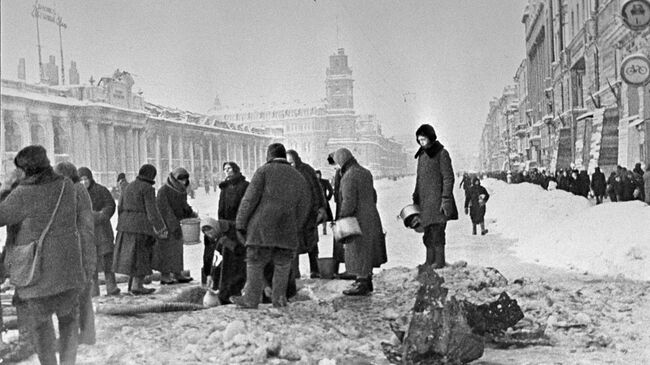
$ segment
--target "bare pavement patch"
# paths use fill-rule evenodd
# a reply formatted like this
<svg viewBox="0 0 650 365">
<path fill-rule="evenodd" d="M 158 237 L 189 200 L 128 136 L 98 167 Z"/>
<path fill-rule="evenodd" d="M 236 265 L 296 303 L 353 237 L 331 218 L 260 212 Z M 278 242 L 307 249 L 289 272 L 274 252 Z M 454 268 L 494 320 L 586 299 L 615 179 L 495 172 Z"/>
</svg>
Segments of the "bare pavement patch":
<svg viewBox="0 0 650 365">
<path fill-rule="evenodd" d="M 276 309 L 264 304 L 257 310 L 242 310 L 230 305 L 193 311 L 141 314 L 129 316 L 101 315 L 102 309 L 115 304 L 147 305 L 153 302 L 195 301 L 201 288 L 189 286 L 159 287 L 156 294 L 146 298 L 127 296 L 97 299 L 97 344 L 93 346 L 80 345 L 78 364 L 277 364 L 390 364 L 382 348 L 382 343 L 398 345 L 400 341 L 391 329 L 392 324 L 409 322 L 420 283 L 416 279 L 418 269 L 392 268 L 375 275 L 375 291 L 372 296 L 352 298 L 339 294 L 351 282 L 310 279 L 300 281 L 301 288 L 298 295 L 288 308 Z M 485 336 L 485 352 L 474 364 L 639 364 L 648 362 L 650 340 L 647 329 L 650 305 L 647 294 L 650 283 L 571 274 L 551 279 L 529 278 L 505 278 L 496 269 L 467 266 L 463 261 L 436 272 L 444 279 L 443 286 L 448 289 L 448 296 L 480 305 L 497 300 L 504 291 L 522 308 L 525 317 L 497 336 Z M 37 364 L 36 356 L 24 363 Z M 444 362 L 420 362 L 435 364 Z"/>
</svg>

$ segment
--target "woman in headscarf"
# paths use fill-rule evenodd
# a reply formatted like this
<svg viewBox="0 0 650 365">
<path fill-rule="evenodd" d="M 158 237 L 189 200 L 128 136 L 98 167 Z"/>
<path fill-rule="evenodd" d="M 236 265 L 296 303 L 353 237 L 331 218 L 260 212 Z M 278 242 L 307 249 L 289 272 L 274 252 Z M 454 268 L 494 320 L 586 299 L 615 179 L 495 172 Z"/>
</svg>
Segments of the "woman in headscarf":
<svg viewBox="0 0 650 365">
<path fill-rule="evenodd" d="M 334 153 L 334 160 L 340 167 L 341 176 L 340 189 L 341 206 L 339 212 L 339 218 L 356 217 L 363 235 L 354 237 L 349 242 L 345 242 L 345 262 L 347 271 L 357 276 L 356 280 L 350 289 L 343 291 L 344 295 L 367 295 L 373 291 L 372 278 L 372 269 L 379 266 L 387 261 L 385 239 L 380 217 L 376 206 L 377 196 L 373 184 L 373 178 L 371 172 L 360 165 L 347 148 L 341 148 Z"/>
<path fill-rule="evenodd" d="M 180 283 L 187 283 L 193 280 L 193 278 L 182 275 L 183 265 L 183 240 L 182 231 L 180 223 L 182 219 L 198 217 L 187 202 L 187 186 L 189 186 L 189 172 L 185 169 L 180 167 L 173 170 L 169 175 L 165 183 L 158 191 L 156 199 L 158 210 L 165 222 L 168 232 L 168 237 L 165 239 L 159 239 L 158 244 L 154 246 L 153 261 L 152 268 L 160 272 L 161 276 L 160 282 L 164 285 Z"/>
<path fill-rule="evenodd" d="M 59 350 L 61 363 L 75 364 L 79 332 L 79 293 L 88 286 L 87 277 L 92 277 L 95 268 L 90 265 L 92 255 L 82 252 L 87 245 L 80 245 L 79 238 L 81 232 L 78 228 L 85 220 L 77 190 L 71 181 L 55 173 L 42 146 L 32 145 L 20 150 L 14 160 L 16 167 L 24 172 L 25 177 L 0 205 L 0 226 L 11 225 L 20 225 L 19 230 L 7 250 L 7 261 L 17 297 L 26 302 L 34 343 L 41 364 L 56 364 L 56 341 L 52 315 L 57 314 L 59 333 Z M 34 256 L 22 248 L 40 239 L 44 231 L 40 253 Z M 28 281 L 25 272 L 32 267 L 35 257 L 41 257 L 33 280 Z"/>
<path fill-rule="evenodd" d="M 156 205 L 154 184 L 157 171 L 153 165 L 145 164 L 140 168 L 139 173 L 135 180 L 127 185 L 120 197 L 118 204 L 118 221 L 116 242 L 114 252 L 114 272 L 130 275 L 129 290 L 133 295 L 144 295 L 153 293 L 156 289 L 143 287 L 145 276 L 152 274 L 151 265 L 153 247 L 157 238 L 164 239 L 168 238 L 168 231 Z"/>
<path fill-rule="evenodd" d="M 205 257 L 211 261 L 204 260 L 204 267 L 211 268 L 215 249 L 221 254 L 222 258 L 221 264 L 210 272 L 212 279 L 211 290 L 218 290 L 218 297 L 221 304 L 230 304 L 230 296 L 239 296 L 246 282 L 246 265 L 245 261 L 246 253 L 244 242 L 239 243 L 234 225 L 239 207 L 249 183 L 241 173 L 240 168 L 234 161 L 223 163 L 224 180 L 218 184 L 220 191 L 218 211 L 218 218 L 222 225 L 228 228 L 223 230 L 223 237 L 213 243 L 211 253 Z"/>
</svg>

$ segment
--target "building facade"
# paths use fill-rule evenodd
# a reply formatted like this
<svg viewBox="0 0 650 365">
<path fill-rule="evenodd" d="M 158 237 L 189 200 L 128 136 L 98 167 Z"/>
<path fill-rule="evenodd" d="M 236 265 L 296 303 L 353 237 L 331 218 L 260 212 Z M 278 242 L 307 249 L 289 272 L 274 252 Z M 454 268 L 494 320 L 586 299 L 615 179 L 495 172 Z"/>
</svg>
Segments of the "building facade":
<svg viewBox="0 0 650 365">
<path fill-rule="evenodd" d="M 342 48 L 330 56 L 325 81 L 326 99 L 315 103 L 276 104 L 244 107 L 235 109 L 216 107 L 209 112 L 211 116 L 222 122 L 236 123 L 252 127 L 282 130 L 282 141 L 288 149 L 294 149 L 299 153 L 304 161 L 323 171 L 323 176 L 330 176 L 332 172 L 327 162 L 328 154 L 342 147 L 350 148 L 361 164 L 369 168 L 375 177 L 386 177 L 401 176 L 410 173 L 407 164 L 407 156 L 401 144 L 395 140 L 383 136 L 380 124 L 373 115 L 360 115 L 355 112 L 352 71 L 348 63 L 348 57 Z"/>
<path fill-rule="evenodd" d="M 515 132 L 527 149 L 525 159 L 551 171 L 568 168 L 592 171 L 597 165 L 605 172 L 614 171 L 617 165 L 632 168 L 635 163 L 650 164 L 650 142 L 647 137 L 650 121 L 650 85 L 635 87 L 623 82 L 620 75 L 621 62 L 629 55 L 636 53 L 650 55 L 650 29 L 632 31 L 625 26 L 620 15 L 624 0 L 529 0 L 522 18 L 525 27 L 526 59 L 516 74 L 519 108 L 517 125 L 522 125 Z M 494 149 L 481 153 L 482 167 L 493 167 L 486 156 L 494 155 Z M 489 142 L 481 140 L 482 149 L 490 149 Z M 484 132 L 484 138 L 490 138 L 490 133 Z M 491 122 L 489 116 L 485 127 Z"/>
<path fill-rule="evenodd" d="M 164 107 L 145 102 L 141 95 L 132 92 L 133 80 L 129 73 L 117 70 L 111 77 L 103 77 L 97 85 L 50 86 L 3 79 L 1 85 L 0 150 L 2 154 L 0 172 L 3 178 L 14 168 L 13 159 L 19 150 L 30 144 L 40 144 L 46 148 L 53 164 L 64 161 L 71 161 L 77 166 L 88 166 L 98 182 L 107 186 L 115 186 L 117 173 L 124 172 L 129 181 L 133 180 L 142 164 L 151 163 L 158 168 L 157 183 L 162 184 L 172 169 L 183 166 L 189 170 L 192 180 L 198 183 L 213 185 L 215 180 L 222 178 L 221 166 L 225 161 L 235 160 L 246 174 L 250 174 L 265 161 L 266 146 L 280 137 L 274 131 L 220 122 L 206 115 Z"/>
</svg>

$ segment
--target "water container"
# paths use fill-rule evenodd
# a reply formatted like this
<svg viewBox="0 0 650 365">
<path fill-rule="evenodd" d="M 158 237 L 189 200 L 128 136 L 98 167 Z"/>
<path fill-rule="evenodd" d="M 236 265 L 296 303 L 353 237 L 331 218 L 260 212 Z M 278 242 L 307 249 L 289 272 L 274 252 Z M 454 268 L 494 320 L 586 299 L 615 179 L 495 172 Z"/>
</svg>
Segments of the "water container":
<svg viewBox="0 0 650 365">
<path fill-rule="evenodd" d="M 334 258 L 318 258 L 318 266 L 321 277 L 321 278 L 326 279 L 333 279 L 334 275 L 334 269 L 335 263 L 336 263 Z"/>
<path fill-rule="evenodd" d="M 188 218 L 180 221 L 182 231 L 183 239 L 183 243 L 186 245 L 192 245 L 200 243 L 200 218 Z"/>
</svg>

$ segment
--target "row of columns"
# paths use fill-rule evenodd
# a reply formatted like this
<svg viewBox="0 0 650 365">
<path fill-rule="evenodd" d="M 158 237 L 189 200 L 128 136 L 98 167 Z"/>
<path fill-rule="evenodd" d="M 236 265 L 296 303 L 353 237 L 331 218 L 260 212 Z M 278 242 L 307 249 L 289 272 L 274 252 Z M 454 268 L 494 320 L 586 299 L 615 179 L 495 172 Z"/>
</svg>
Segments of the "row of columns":
<svg viewBox="0 0 650 365">
<path fill-rule="evenodd" d="M 188 141 L 186 136 L 179 131 L 179 135 L 165 131 L 158 131 L 154 133 L 155 140 L 154 145 L 155 151 L 148 151 L 149 160 L 156 166 L 159 171 L 157 177 L 158 183 L 163 184 L 169 171 L 160 171 L 163 166 L 162 145 L 161 140 L 166 137 L 168 169 L 172 170 L 177 167 L 184 167 L 190 171 L 196 181 L 203 183 L 207 175 L 212 183 L 213 178 L 222 179 L 216 171 L 221 171 L 222 164 L 228 161 L 233 161 L 239 165 L 243 173 L 250 175 L 263 164 L 267 146 L 266 142 L 262 140 L 251 141 L 224 134 L 217 134 L 205 133 L 198 138 L 194 137 Z M 189 141 L 189 166 L 185 166 L 188 159 L 185 155 L 185 145 Z M 174 154 L 174 142 L 178 142 L 178 153 Z M 199 161 L 195 161 L 197 147 Z M 179 163 L 173 161 L 178 159 Z"/>
</svg>

